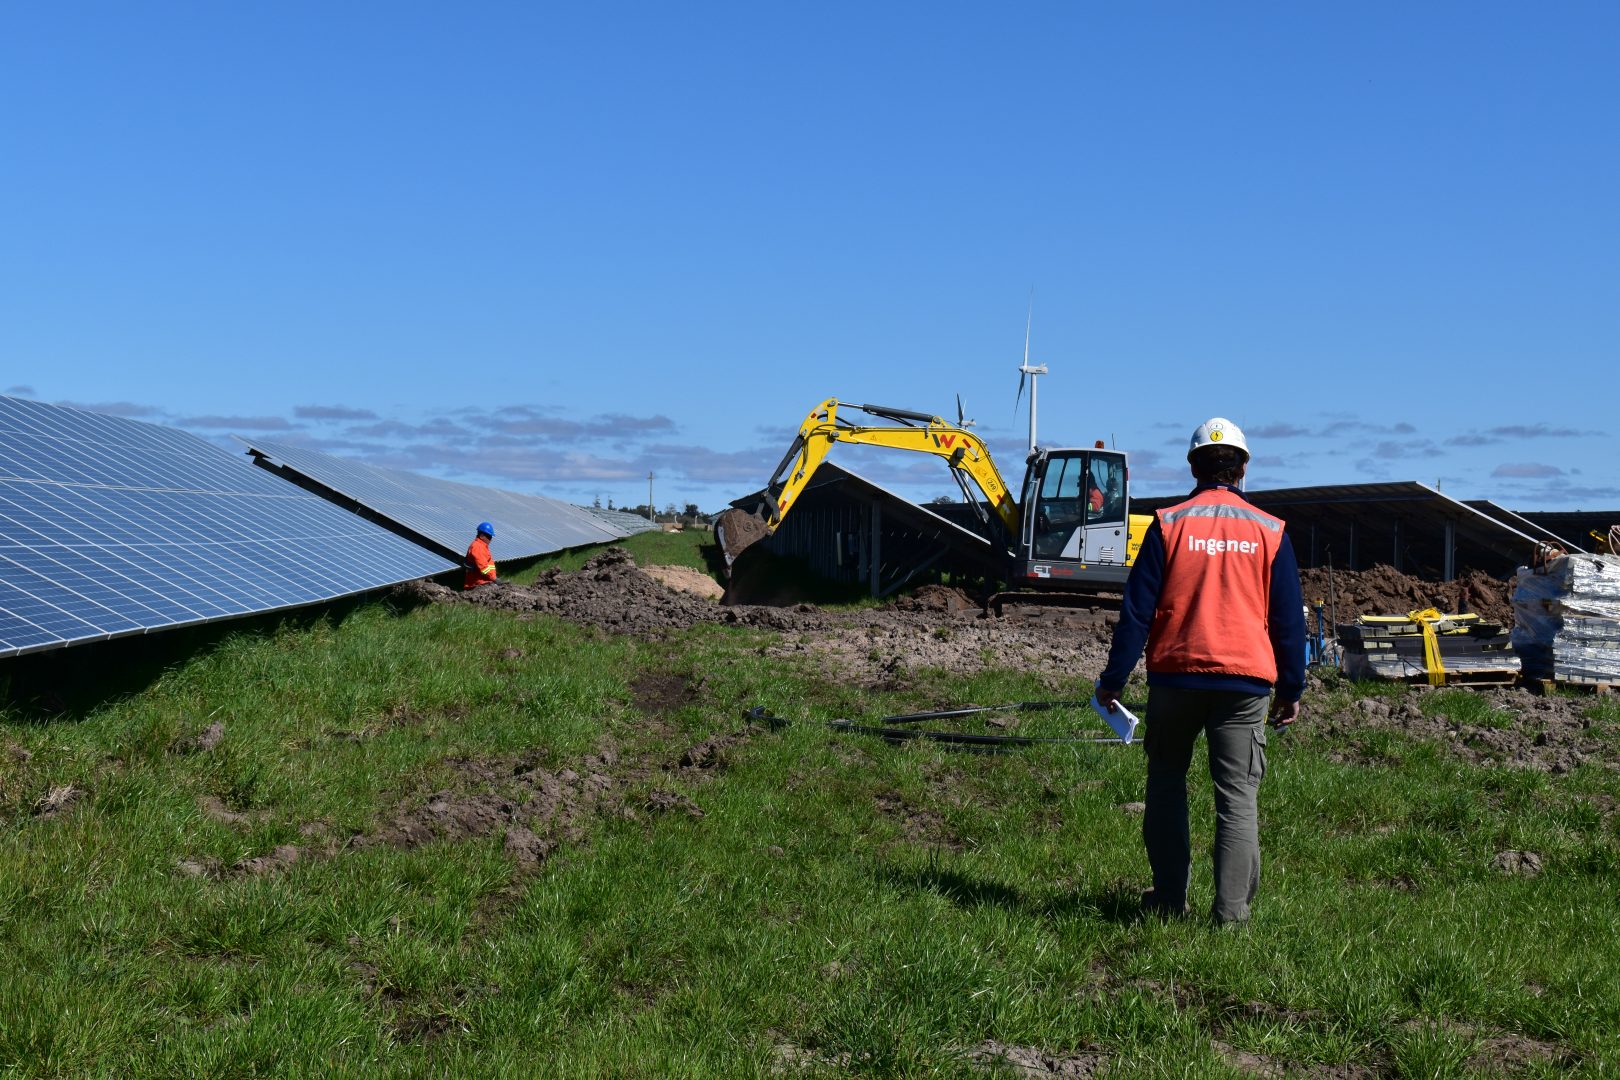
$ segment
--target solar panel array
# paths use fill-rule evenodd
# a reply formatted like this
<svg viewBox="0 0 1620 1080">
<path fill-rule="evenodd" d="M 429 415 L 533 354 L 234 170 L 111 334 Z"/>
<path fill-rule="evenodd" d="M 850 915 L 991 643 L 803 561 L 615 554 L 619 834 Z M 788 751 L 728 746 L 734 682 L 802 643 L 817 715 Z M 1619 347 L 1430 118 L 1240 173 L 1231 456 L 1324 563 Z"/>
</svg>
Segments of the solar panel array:
<svg viewBox="0 0 1620 1080">
<path fill-rule="evenodd" d="M 595 507 L 585 507 L 589 513 L 605 522 L 610 526 L 618 529 L 627 535 L 643 532 L 657 530 L 660 526 L 642 515 L 620 510 Z"/>
<path fill-rule="evenodd" d="M 441 572 L 456 564 L 255 467 L 249 461 L 177 429 L 23 399 L 0 397 L 0 658 L 57 646 L 321 602 Z"/>
<path fill-rule="evenodd" d="M 487 520 L 495 526 L 496 535 L 492 550 L 497 560 L 525 558 L 569 548 L 612 541 L 628 536 L 628 531 L 601 519 L 585 509 L 556 499 L 425 477 L 406 471 L 373 466 L 308 449 L 279 443 L 244 439 L 252 453 L 270 465 L 282 467 L 381 516 L 458 558 L 474 538 L 476 525 Z"/>
</svg>

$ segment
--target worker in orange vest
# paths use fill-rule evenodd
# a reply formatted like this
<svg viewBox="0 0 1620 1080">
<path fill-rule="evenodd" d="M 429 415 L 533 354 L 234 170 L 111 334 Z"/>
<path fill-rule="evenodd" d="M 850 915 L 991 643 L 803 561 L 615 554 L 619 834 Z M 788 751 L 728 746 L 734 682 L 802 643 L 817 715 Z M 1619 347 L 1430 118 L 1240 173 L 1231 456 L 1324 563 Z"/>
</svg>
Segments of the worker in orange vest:
<svg viewBox="0 0 1620 1080">
<path fill-rule="evenodd" d="M 1107 666 L 1096 683 L 1097 702 L 1113 711 L 1144 646 L 1149 693 L 1144 744 L 1148 765 L 1143 833 L 1154 888 L 1143 897 L 1143 909 L 1162 916 L 1186 913 L 1190 870 L 1187 776 L 1198 734 L 1205 734 L 1216 809 L 1213 920 L 1218 924 L 1246 922 L 1259 879 L 1258 789 L 1266 768 L 1266 718 L 1281 730 L 1297 720 L 1305 673 L 1303 604 L 1296 560 L 1282 521 L 1247 502 L 1240 489 L 1250 454 L 1242 431 L 1229 420 L 1216 416 L 1195 430 L 1187 458 L 1197 486 L 1184 501 L 1158 511 L 1131 571 Z"/>
<path fill-rule="evenodd" d="M 497 572 L 496 565 L 491 555 L 489 545 L 494 537 L 494 528 L 490 522 L 480 522 L 477 527 L 477 535 L 469 547 L 465 559 L 465 573 L 463 589 L 470 590 L 485 584 L 497 584 Z"/>
</svg>

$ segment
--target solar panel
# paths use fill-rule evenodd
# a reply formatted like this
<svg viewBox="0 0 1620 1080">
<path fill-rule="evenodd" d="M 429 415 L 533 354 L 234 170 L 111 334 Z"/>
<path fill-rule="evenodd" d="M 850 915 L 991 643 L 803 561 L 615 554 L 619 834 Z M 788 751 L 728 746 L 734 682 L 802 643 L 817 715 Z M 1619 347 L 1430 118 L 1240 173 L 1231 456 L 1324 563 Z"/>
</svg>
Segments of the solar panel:
<svg viewBox="0 0 1620 1080">
<path fill-rule="evenodd" d="M 272 442 L 242 440 L 264 465 L 285 469 L 375 513 L 458 559 L 473 539 L 477 523 L 489 521 L 497 530 L 492 550 L 496 558 L 524 558 L 575 547 L 622 539 L 628 532 L 597 517 L 584 509 L 556 499 L 425 477 L 406 471 L 374 466 L 299 447 Z"/>
<path fill-rule="evenodd" d="M 0 397 L 0 656 L 321 602 L 452 569 L 454 564 L 259 469 L 242 459 L 178 429 L 22 399 Z"/>
<path fill-rule="evenodd" d="M 594 507 L 584 507 L 592 516 L 598 518 L 627 535 L 660 529 L 658 524 L 641 515 L 620 510 Z"/>
</svg>

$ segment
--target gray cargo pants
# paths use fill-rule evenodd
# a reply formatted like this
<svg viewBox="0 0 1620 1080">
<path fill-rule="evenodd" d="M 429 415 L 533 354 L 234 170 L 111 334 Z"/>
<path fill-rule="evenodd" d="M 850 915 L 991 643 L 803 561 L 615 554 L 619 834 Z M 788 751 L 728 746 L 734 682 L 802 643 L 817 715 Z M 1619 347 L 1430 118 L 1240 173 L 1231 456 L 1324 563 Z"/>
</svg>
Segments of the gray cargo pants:
<svg viewBox="0 0 1620 1080">
<path fill-rule="evenodd" d="M 1214 791 L 1216 826 L 1213 850 L 1215 893 L 1212 916 L 1217 923 L 1245 921 L 1260 878 L 1257 792 L 1265 771 L 1266 719 L 1270 697 L 1236 692 L 1150 687 L 1144 741 L 1148 770 L 1143 836 L 1152 872 L 1155 908 L 1179 913 L 1186 903 L 1191 867 L 1187 781 L 1194 745 L 1200 731 L 1207 735 L 1209 767 Z"/>
</svg>

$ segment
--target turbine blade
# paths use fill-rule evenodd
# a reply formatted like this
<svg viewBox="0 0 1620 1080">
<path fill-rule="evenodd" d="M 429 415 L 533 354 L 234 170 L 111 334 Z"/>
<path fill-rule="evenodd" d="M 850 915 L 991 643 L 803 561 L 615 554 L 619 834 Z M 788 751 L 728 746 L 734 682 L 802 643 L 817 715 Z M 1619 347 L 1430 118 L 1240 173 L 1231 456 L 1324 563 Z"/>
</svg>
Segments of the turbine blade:
<svg viewBox="0 0 1620 1080">
<path fill-rule="evenodd" d="M 1030 293 L 1026 318 L 1026 337 L 1024 345 L 1024 365 L 1028 367 L 1029 355 L 1030 329 L 1032 320 L 1033 295 L 1034 289 L 1032 285 Z"/>
</svg>

